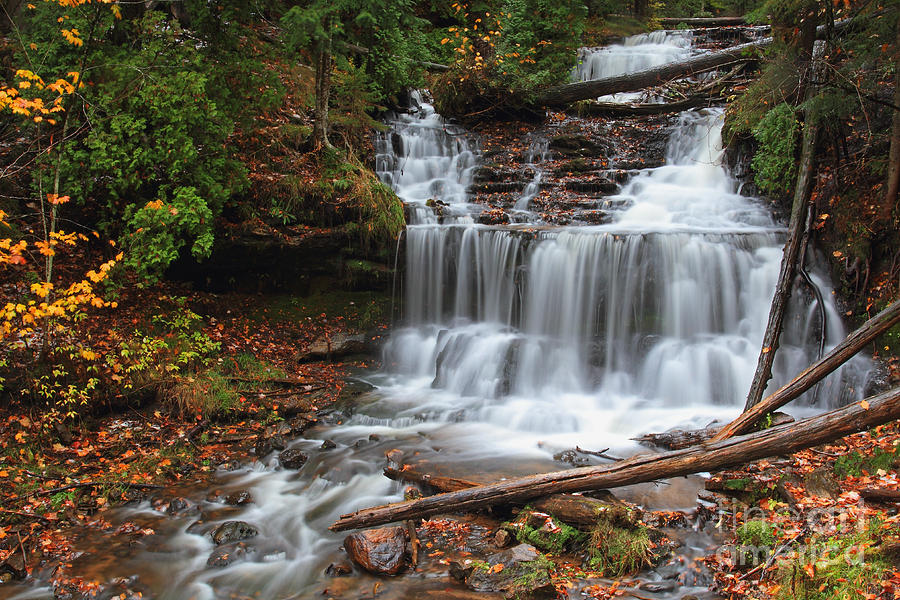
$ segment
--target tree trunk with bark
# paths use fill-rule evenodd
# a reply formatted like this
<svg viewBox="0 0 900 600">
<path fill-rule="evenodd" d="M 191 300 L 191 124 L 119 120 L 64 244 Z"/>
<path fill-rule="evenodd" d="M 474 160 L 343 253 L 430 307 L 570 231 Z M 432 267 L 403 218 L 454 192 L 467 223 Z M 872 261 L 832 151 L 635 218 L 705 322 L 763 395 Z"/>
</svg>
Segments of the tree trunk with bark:
<svg viewBox="0 0 900 600">
<path fill-rule="evenodd" d="M 789 453 L 835 440 L 855 432 L 862 431 L 900 417 L 900 387 L 867 399 L 866 403 L 857 403 L 794 423 L 742 436 L 666 453 L 641 455 L 608 466 L 580 468 L 519 478 L 414 500 L 365 509 L 341 517 L 330 529 L 336 531 L 379 525 L 391 522 L 450 512 L 474 510 L 498 504 L 515 502 L 557 494 L 606 489 L 718 469 L 776 455 Z"/>
<path fill-rule="evenodd" d="M 330 147 L 331 145 L 328 139 L 328 116 L 331 85 L 331 74 L 333 65 L 332 48 L 332 41 L 330 37 L 323 44 L 317 53 L 315 76 L 315 100 L 313 134 L 313 148 Z"/>
<path fill-rule="evenodd" d="M 889 217 L 895 205 L 898 201 L 898 193 L 900 193 L 900 69 L 895 72 L 894 81 L 895 88 L 893 99 L 894 106 L 893 111 L 891 137 L 888 166 L 888 175 L 884 201 L 885 203 L 884 212 Z M 900 21 L 898 19 L 896 47 L 895 52 L 900 52 Z"/>
</svg>

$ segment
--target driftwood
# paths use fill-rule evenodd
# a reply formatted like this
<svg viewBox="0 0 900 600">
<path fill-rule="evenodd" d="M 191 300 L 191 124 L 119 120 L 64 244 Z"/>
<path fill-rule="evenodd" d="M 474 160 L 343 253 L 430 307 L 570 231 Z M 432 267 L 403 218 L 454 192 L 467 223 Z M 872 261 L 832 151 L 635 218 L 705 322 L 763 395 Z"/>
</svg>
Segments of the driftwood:
<svg viewBox="0 0 900 600">
<path fill-rule="evenodd" d="M 852 333 L 821 359 L 813 364 L 787 384 L 750 409 L 745 411 L 720 431 L 712 440 L 719 441 L 749 430 L 767 414 L 783 406 L 817 384 L 821 380 L 853 357 L 865 346 L 894 325 L 900 322 L 900 301 L 896 301 Z"/>
<path fill-rule="evenodd" d="M 530 502 L 533 509 L 550 514 L 566 523 L 588 527 L 596 525 L 599 516 L 605 513 L 619 517 L 624 504 L 607 491 L 602 499 L 570 494 L 556 494 Z M 406 465 L 402 469 L 384 468 L 384 475 L 395 481 L 403 480 L 427 485 L 440 492 L 454 492 L 480 486 L 476 482 L 450 477 L 433 476 Z"/>
<path fill-rule="evenodd" d="M 758 57 L 759 51 L 771 45 L 773 38 L 769 37 L 759 40 L 696 56 L 680 61 L 633 73 L 589 81 L 570 83 L 551 87 L 538 96 L 537 104 L 547 106 L 564 106 L 577 101 L 591 99 L 610 94 L 634 91 L 658 85 L 674 79 L 686 77 L 735 63 L 753 60 Z M 853 20 L 849 19 L 834 23 L 834 31 L 844 30 Z M 820 26 L 817 30 L 817 36 L 823 36 L 827 33 L 825 26 Z"/>
<path fill-rule="evenodd" d="M 580 468 L 519 478 L 414 500 L 365 509 L 341 517 L 330 529 L 337 531 L 371 526 L 454 511 L 474 510 L 502 503 L 512 503 L 556 494 L 606 489 L 718 469 L 776 455 L 785 454 L 831 441 L 900 417 L 900 387 L 860 402 L 794 423 L 720 441 L 664 453 L 640 455 L 608 466 Z"/>
<path fill-rule="evenodd" d="M 866 500 L 877 502 L 890 503 L 896 503 L 900 502 L 900 489 L 878 488 L 863 488 L 859 490 L 860 496 Z"/>
<path fill-rule="evenodd" d="M 805 230 L 806 207 L 810 201 L 814 182 L 815 148 L 820 129 L 807 108 L 803 127 L 802 148 L 792 204 L 789 228 L 789 237 L 784 247 L 778 280 L 770 308 L 767 324 L 757 365 L 744 407 L 745 411 L 761 401 L 767 384 L 770 379 L 788 302 L 791 295 Z M 811 61 L 807 69 L 807 84 L 805 98 L 808 104 L 818 93 L 815 74 L 824 55 L 824 42 L 816 42 Z"/>
</svg>

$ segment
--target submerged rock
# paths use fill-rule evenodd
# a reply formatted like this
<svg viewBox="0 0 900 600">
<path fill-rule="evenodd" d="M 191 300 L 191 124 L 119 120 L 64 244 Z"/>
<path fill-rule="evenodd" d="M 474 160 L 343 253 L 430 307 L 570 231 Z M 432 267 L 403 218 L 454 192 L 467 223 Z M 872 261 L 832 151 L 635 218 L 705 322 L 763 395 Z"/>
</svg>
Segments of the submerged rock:
<svg viewBox="0 0 900 600">
<path fill-rule="evenodd" d="M 256 551 L 243 542 L 234 542 L 222 545 L 214 549 L 207 560 L 207 566 L 213 568 L 222 568 L 227 566 L 238 560 L 244 559 L 250 554 Z"/>
<path fill-rule="evenodd" d="M 184 497 L 179 497 L 170 501 L 165 511 L 167 514 L 175 516 L 182 516 L 195 515 L 200 513 L 200 508 L 198 504 Z"/>
<path fill-rule="evenodd" d="M 227 495 L 224 499 L 224 504 L 235 506 L 254 502 L 251 493 L 247 490 L 239 490 Z"/>
<path fill-rule="evenodd" d="M 325 569 L 325 574 L 332 577 L 344 577 L 352 575 L 353 571 L 352 566 L 348 561 L 341 561 L 336 563 L 332 563 Z"/>
<path fill-rule="evenodd" d="M 216 545 L 221 545 L 251 538 L 258 535 L 258 530 L 254 527 L 247 523 L 242 521 L 226 521 L 215 530 L 212 535 L 212 539 Z"/>
<path fill-rule="evenodd" d="M 305 464 L 308 459 L 307 455 L 303 453 L 298 449 L 294 448 L 290 448 L 281 452 L 279 456 L 279 461 L 282 467 L 289 469 L 300 469 Z"/>
<path fill-rule="evenodd" d="M 401 527 L 395 526 L 358 532 L 347 536 L 344 541 L 344 547 L 349 557 L 356 563 L 368 571 L 375 574 L 396 575 L 405 569 L 407 564 L 407 539 L 405 530 Z"/>
<path fill-rule="evenodd" d="M 526 544 L 521 544 L 511 548 L 488 556 L 486 562 L 474 561 L 472 570 L 465 578 L 466 586 L 477 592 L 502 592 L 505 596 L 520 599 L 552 599 L 557 597 L 556 591 L 551 582 L 549 572 L 552 563 L 533 546 Z"/>
</svg>

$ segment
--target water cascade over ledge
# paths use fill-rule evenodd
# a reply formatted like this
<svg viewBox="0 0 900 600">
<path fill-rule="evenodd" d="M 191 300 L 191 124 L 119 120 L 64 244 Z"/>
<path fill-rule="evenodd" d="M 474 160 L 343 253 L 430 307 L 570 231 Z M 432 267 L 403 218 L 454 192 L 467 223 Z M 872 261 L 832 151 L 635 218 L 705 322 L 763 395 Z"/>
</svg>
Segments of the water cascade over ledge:
<svg viewBox="0 0 900 600">
<path fill-rule="evenodd" d="M 300 472 L 277 468 L 276 459 L 220 474 L 223 490 L 249 490 L 255 502 L 238 508 L 204 503 L 205 517 L 166 517 L 146 504 L 116 510 L 107 517 L 117 524 L 131 519 L 157 528 L 157 542 L 113 561 L 85 560 L 74 567 L 109 578 L 137 574 L 160 600 L 214 600 L 231 596 L 306 599 L 322 597 L 322 589 L 339 587 L 344 597 L 364 597 L 376 582 L 367 576 L 330 579 L 322 572 L 341 557 L 341 536 L 326 529 L 341 514 L 401 498 L 400 487 L 381 475 L 385 451 L 396 449 L 471 473 L 497 472 L 497 477 L 561 468 L 552 455 L 579 445 L 625 456 L 638 448 L 630 437 L 675 426 L 703 426 L 713 419 L 729 419 L 739 412 L 752 378 L 779 269 L 784 232 L 760 201 L 737 194 L 737 184 L 721 164 L 722 109 L 683 112 L 670 134 L 664 166 L 637 172 L 613 199 L 609 224 L 550 227 L 520 205 L 521 223 L 501 226 L 477 225 L 472 216 L 483 209 L 469 203 L 466 191 L 480 162 L 479 139 L 437 115 L 421 93 L 413 93 L 410 111 L 394 115 L 376 141 L 376 169 L 408 206 L 402 320 L 384 350 L 384 370 L 365 378 L 376 388 L 326 427 L 315 428 L 290 444 L 310 455 Z M 815 360 L 820 321 L 814 302 L 794 302 L 778 352 L 772 390 Z M 254 556 L 218 570 L 205 565 L 212 548 L 208 532 L 232 518 L 248 521 L 259 529 Z M 867 363 L 857 359 L 803 397 L 800 411 L 835 405 L 860 396 Z M 689 49 L 687 33 L 654 33 L 630 47 L 648 50 L 658 65 Z M 844 333 L 825 278 L 811 273 L 826 299 L 826 347 L 836 344 Z M 382 598 L 408 598 L 402 579 L 383 580 Z M 424 574 L 418 584 L 440 590 L 445 584 Z M 648 65 L 598 65 L 589 70 L 641 68 Z M 533 148 L 528 160 L 536 165 L 547 146 Z M 324 437 L 336 443 L 334 449 L 319 451 Z M 46 588 L 21 598 L 48 597 Z"/>
</svg>

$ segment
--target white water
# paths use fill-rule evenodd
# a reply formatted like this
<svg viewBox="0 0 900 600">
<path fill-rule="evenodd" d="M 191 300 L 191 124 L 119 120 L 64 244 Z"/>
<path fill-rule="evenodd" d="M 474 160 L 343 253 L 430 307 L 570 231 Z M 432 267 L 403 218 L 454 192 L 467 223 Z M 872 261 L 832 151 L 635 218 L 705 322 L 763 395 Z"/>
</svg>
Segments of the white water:
<svg viewBox="0 0 900 600">
<path fill-rule="evenodd" d="M 341 557 L 339 536 L 326 529 L 342 513 L 398 499 L 398 486 L 380 475 L 385 451 L 395 448 L 474 473 L 502 464 L 507 473 L 560 466 L 550 461 L 554 452 L 579 446 L 626 454 L 637 450 L 631 436 L 678 426 L 698 426 L 737 415 L 753 374 L 779 267 L 783 232 L 759 202 L 735 194 L 735 182 L 721 165 L 721 110 L 685 112 L 670 136 L 666 166 L 641 172 L 624 186 L 611 224 L 591 227 L 487 227 L 473 224 L 464 191 L 478 162 L 478 143 L 459 128 L 447 124 L 417 95 L 414 113 L 398 115 L 378 144 L 378 172 L 412 208 L 407 236 L 403 327 L 395 331 L 385 350 L 385 372 L 371 380 L 378 386 L 346 421 L 293 443 L 311 456 L 299 473 L 261 465 L 222 475 L 225 489 L 249 489 L 256 501 L 247 507 L 207 514 L 207 530 L 226 519 L 244 519 L 260 529 L 257 554 L 221 570 L 204 565 L 212 546 L 209 537 L 186 532 L 194 518 L 168 518 L 145 505 L 113 514 L 113 520 L 140 519 L 155 524 L 162 540 L 101 569 L 106 578 L 136 574 L 161 600 L 212 600 L 233 595 L 264 598 L 319 598 L 325 588 L 349 584 L 342 598 L 368 595 L 374 582 L 358 576 L 348 583 L 323 576 L 324 567 Z M 773 386 L 779 384 L 814 360 L 816 310 L 802 302 L 791 313 L 778 355 Z M 852 365 L 818 390 L 819 406 L 835 404 L 861 392 L 857 379 L 866 365 Z M 383 598 L 405 598 L 408 580 L 381 580 Z M 842 337 L 839 315 L 829 303 L 827 341 L 830 346 Z M 318 436 L 335 440 L 337 448 L 320 452 Z M 433 199 L 446 203 L 441 219 L 428 204 Z M 828 282 L 817 278 L 828 299 Z M 205 501 L 207 512 L 219 506 Z"/>
<path fill-rule="evenodd" d="M 573 74 L 574 81 L 589 81 L 631 73 L 686 59 L 691 55 L 691 42 L 692 36 L 690 31 L 661 30 L 629 37 L 621 43 L 597 48 L 580 48 L 578 56 L 578 64 Z M 632 101 L 642 98 L 642 92 L 616 94 L 599 98 L 603 101 Z"/>
</svg>

